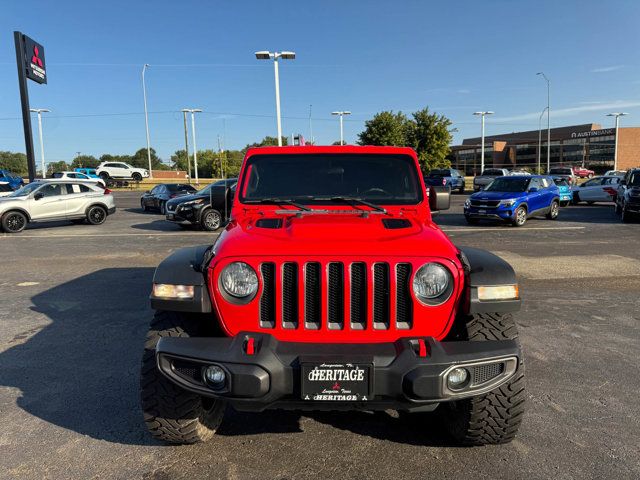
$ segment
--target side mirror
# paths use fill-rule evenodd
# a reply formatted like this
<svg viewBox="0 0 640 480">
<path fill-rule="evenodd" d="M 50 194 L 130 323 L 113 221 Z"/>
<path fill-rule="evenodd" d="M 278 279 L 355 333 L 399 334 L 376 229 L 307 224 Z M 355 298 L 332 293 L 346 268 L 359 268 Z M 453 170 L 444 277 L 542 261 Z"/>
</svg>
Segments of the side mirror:
<svg viewBox="0 0 640 480">
<path fill-rule="evenodd" d="M 534 193 L 538 191 L 538 188 L 534 187 L 532 187 L 528 189 L 529 194 L 530 193 Z"/>
<path fill-rule="evenodd" d="M 40 192 L 38 192 L 34 194 L 34 200 L 37 200 L 35 201 L 42 199 L 44 197 L 44 193 Z"/>
<path fill-rule="evenodd" d="M 451 191 L 449 187 L 431 186 L 428 193 L 429 195 L 429 206 L 431 211 L 434 212 L 444 210 L 448 210 L 450 207 L 450 201 Z"/>
</svg>

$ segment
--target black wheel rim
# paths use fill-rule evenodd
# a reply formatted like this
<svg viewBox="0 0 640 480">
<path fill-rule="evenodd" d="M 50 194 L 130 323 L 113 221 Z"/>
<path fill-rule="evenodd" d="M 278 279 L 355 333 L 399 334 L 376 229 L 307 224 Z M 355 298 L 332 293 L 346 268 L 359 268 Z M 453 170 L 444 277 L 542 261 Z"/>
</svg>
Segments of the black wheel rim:
<svg viewBox="0 0 640 480">
<path fill-rule="evenodd" d="M 215 229 L 219 228 L 220 224 L 220 215 L 214 212 L 210 212 L 206 214 L 204 221 L 205 226 L 209 229 Z"/>
<path fill-rule="evenodd" d="M 98 224 L 103 222 L 106 217 L 106 215 L 103 209 L 99 208 L 94 208 L 90 211 L 89 216 L 93 223 L 94 223 Z"/>
<path fill-rule="evenodd" d="M 16 214 L 11 214 L 7 217 L 6 224 L 7 229 L 12 232 L 20 231 L 26 224 L 26 220 L 24 216 L 20 214 L 14 213 Z"/>
</svg>

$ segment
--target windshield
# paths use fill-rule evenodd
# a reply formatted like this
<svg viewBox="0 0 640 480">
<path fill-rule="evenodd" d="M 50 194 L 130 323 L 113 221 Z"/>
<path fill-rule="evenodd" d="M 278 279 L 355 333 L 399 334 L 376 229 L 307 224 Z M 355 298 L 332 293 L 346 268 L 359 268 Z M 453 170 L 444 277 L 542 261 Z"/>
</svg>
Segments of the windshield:
<svg viewBox="0 0 640 480">
<path fill-rule="evenodd" d="M 196 190 L 195 188 L 190 185 L 186 184 L 167 184 L 166 187 L 170 192 L 183 191 L 195 192 Z"/>
<path fill-rule="evenodd" d="M 319 203 L 333 203 L 331 199 L 335 197 L 351 197 L 380 204 L 397 205 L 417 204 L 423 197 L 414 161 L 410 156 L 403 155 L 331 154 L 287 154 L 285 155 L 254 155 L 248 161 L 243 181 L 241 201 L 257 201 L 269 199 L 292 199 L 302 204 Z"/>
<path fill-rule="evenodd" d="M 13 194 L 9 195 L 9 197 L 20 197 L 27 196 L 38 188 L 43 184 L 41 183 L 35 182 L 27 185 L 15 191 Z"/>
<path fill-rule="evenodd" d="M 484 176 L 503 176 L 504 172 L 502 170 L 498 169 L 487 169 L 481 174 Z"/>
<path fill-rule="evenodd" d="M 526 189 L 529 182 L 529 178 L 507 177 L 501 177 L 494 180 L 484 191 L 507 192 L 524 192 Z"/>
<path fill-rule="evenodd" d="M 201 194 L 209 194 L 212 188 L 217 188 L 224 187 L 225 183 L 227 187 L 231 187 L 237 182 L 237 178 L 231 178 L 219 180 L 213 183 L 208 185 L 196 193 Z"/>
</svg>

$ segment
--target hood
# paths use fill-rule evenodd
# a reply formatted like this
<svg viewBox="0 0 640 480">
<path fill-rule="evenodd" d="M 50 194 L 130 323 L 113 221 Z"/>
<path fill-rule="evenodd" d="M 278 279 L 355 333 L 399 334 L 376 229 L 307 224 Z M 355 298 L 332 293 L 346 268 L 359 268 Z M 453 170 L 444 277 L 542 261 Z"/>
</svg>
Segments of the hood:
<svg viewBox="0 0 640 480">
<path fill-rule="evenodd" d="M 189 194 L 187 195 L 180 195 L 167 201 L 167 205 L 175 205 L 190 201 L 199 199 L 203 198 L 208 199 L 210 195 L 204 194 Z"/>
<path fill-rule="evenodd" d="M 487 190 L 473 193 L 470 198 L 476 200 L 499 200 L 515 198 L 522 196 L 525 192 L 508 192 L 486 191 Z"/>
<path fill-rule="evenodd" d="M 316 214 L 297 217 L 293 215 L 277 215 L 272 213 L 264 216 L 253 216 L 239 221 L 232 221 L 221 235 L 215 247 L 216 256 L 226 257 L 258 255 L 267 258 L 271 256 L 292 256 L 301 255 L 307 257 L 341 255 L 364 256 L 438 256 L 454 259 L 458 250 L 451 243 L 446 235 L 430 220 L 422 221 L 415 217 L 397 214 L 393 215 L 371 214 L 367 217 L 356 215 L 334 214 Z M 259 225 L 268 225 L 270 229 Z"/>
</svg>

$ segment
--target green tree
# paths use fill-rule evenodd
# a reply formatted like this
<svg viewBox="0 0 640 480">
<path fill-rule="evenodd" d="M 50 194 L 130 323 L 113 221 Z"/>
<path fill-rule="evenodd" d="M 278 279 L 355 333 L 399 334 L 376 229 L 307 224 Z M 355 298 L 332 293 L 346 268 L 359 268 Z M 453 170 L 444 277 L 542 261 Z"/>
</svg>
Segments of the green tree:
<svg viewBox="0 0 640 480">
<path fill-rule="evenodd" d="M 377 145 L 400 146 L 406 146 L 408 141 L 407 134 L 411 127 L 411 121 L 401 112 L 395 113 L 391 111 L 385 111 L 375 114 L 372 120 L 365 121 L 365 130 L 359 134 L 358 144 L 363 145 Z"/>
<path fill-rule="evenodd" d="M 278 142 L 277 137 L 265 136 L 260 142 L 246 145 L 243 150 L 244 154 L 250 148 L 268 146 L 277 146 Z M 284 146 L 288 145 L 288 140 L 286 136 L 282 136 L 282 145 Z"/>
<path fill-rule="evenodd" d="M 77 155 L 72 161 L 70 165 L 71 169 L 78 168 L 96 168 L 100 162 L 97 158 L 91 155 Z"/>
<path fill-rule="evenodd" d="M 147 148 L 142 148 L 137 151 L 133 155 L 128 163 L 135 167 L 142 168 L 149 168 L 149 164 L 147 152 Z M 168 170 L 169 168 L 157 155 L 155 150 L 151 147 L 150 153 L 152 169 L 157 170 Z"/>
<path fill-rule="evenodd" d="M 172 163 L 173 168 L 187 172 L 189 171 L 188 166 L 186 150 L 182 149 L 183 150 L 178 150 L 174 152 L 170 159 Z M 188 156 L 191 158 L 191 155 Z"/>
<path fill-rule="evenodd" d="M 28 176 L 27 156 L 23 153 L 4 151 L 0 151 L 0 169 L 4 169 L 21 176 Z"/>
<path fill-rule="evenodd" d="M 47 176 L 49 176 L 54 173 L 57 172 L 66 171 L 70 169 L 69 165 L 64 161 L 59 161 L 55 162 L 52 162 L 48 163 L 47 168 Z"/>
<path fill-rule="evenodd" d="M 129 155 L 121 155 L 103 154 L 102 156 L 101 154 L 99 161 L 102 162 L 121 162 L 130 164 L 131 162 L 132 157 Z"/>
<path fill-rule="evenodd" d="M 407 145 L 412 146 L 416 151 L 423 171 L 429 171 L 435 168 L 449 168 L 451 164 L 447 157 L 450 152 L 450 144 L 452 140 L 452 136 L 450 131 L 451 121 L 443 115 L 439 115 L 435 113 L 430 113 L 427 107 L 412 114 L 413 120 L 412 124 L 407 136 Z"/>
</svg>

